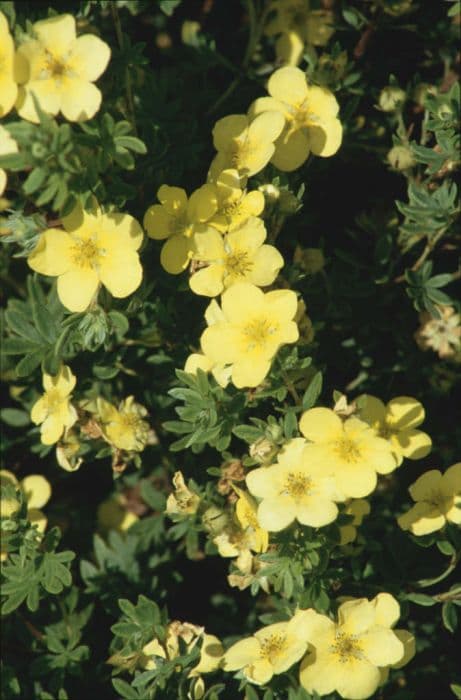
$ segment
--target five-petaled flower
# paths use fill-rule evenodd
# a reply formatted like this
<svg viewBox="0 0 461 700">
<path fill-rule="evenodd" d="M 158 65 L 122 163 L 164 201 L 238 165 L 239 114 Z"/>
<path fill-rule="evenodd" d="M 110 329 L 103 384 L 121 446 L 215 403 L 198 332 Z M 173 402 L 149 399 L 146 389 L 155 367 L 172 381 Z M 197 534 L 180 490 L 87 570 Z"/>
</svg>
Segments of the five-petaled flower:
<svg viewBox="0 0 461 700">
<path fill-rule="evenodd" d="M 315 155 L 326 157 L 334 155 L 340 146 L 342 139 L 342 125 L 337 117 L 339 106 L 333 94 L 327 88 L 308 85 L 305 74 L 296 67 L 286 66 L 273 73 L 268 82 L 268 91 L 271 97 L 258 98 L 250 108 L 250 116 L 267 114 L 272 112 L 282 114 L 287 122 L 285 128 L 277 140 L 271 162 L 281 171 L 293 171 L 303 164 L 311 152 Z"/>
<path fill-rule="evenodd" d="M 425 413 L 422 404 L 412 397 L 400 396 L 393 399 L 385 405 L 379 398 L 369 395 L 363 395 L 358 399 L 359 407 L 358 416 L 376 430 L 377 434 L 390 442 L 398 465 L 402 464 L 403 458 L 418 459 L 425 457 L 430 452 L 432 445 L 431 438 L 425 432 L 415 429 L 424 421 Z"/>
<path fill-rule="evenodd" d="M 305 631 L 310 643 L 309 652 L 301 663 L 300 676 L 301 685 L 309 692 L 323 696 L 337 691 L 341 697 L 353 700 L 361 700 L 369 697 L 374 693 L 381 681 L 381 669 L 400 662 L 405 656 L 405 647 L 398 634 L 391 629 L 399 615 L 399 605 L 390 595 L 378 602 L 365 599 L 353 599 L 343 603 L 338 609 L 338 624 L 325 616 L 310 610 L 310 618 L 305 621 Z"/>
<path fill-rule="evenodd" d="M 334 475 L 338 489 L 347 498 L 360 498 L 368 495 L 375 489 L 377 482 L 377 473 L 384 474 L 392 472 L 397 466 L 388 440 L 377 436 L 375 431 L 366 423 L 354 417 L 349 418 L 343 422 L 334 411 L 326 408 L 319 407 L 308 410 L 302 414 L 299 425 L 301 433 L 311 442 L 306 448 L 311 464 L 321 467 L 327 472 Z"/>
<path fill-rule="evenodd" d="M 142 269 L 137 252 L 142 243 L 143 232 L 137 221 L 129 215 L 113 212 L 104 213 L 99 208 L 88 213 L 78 204 L 70 214 L 61 218 L 65 231 L 57 229 L 48 229 L 41 234 L 37 245 L 28 258 L 28 264 L 35 271 L 45 275 L 58 276 L 57 287 L 58 296 L 63 305 L 71 311 L 78 312 L 84 311 L 88 308 L 98 291 L 101 282 L 115 298 L 123 298 L 134 292 L 142 281 Z"/>
<path fill-rule="evenodd" d="M 266 230 L 262 220 L 252 216 L 241 227 L 234 230 L 223 237 L 217 230 L 210 228 L 206 233 L 196 233 L 194 238 L 195 244 L 194 259 L 208 264 L 192 275 L 189 282 L 192 290 L 197 294 L 208 296 L 217 296 L 225 289 L 238 282 L 248 282 L 258 286 L 266 286 L 272 283 L 283 265 L 283 258 L 277 249 L 273 246 L 264 244 L 266 237 Z"/>
<path fill-rule="evenodd" d="M 48 445 L 56 443 L 67 428 L 74 424 L 77 418 L 77 412 L 70 402 L 70 395 L 76 384 L 76 378 L 68 366 L 62 365 L 57 375 L 53 376 L 45 373 L 43 379 L 44 394 L 33 406 L 31 410 L 31 419 L 36 424 L 41 424 L 41 440 L 43 444 Z"/>
<path fill-rule="evenodd" d="M 398 518 L 398 523 L 402 529 L 407 530 L 418 536 L 425 535 L 441 529 L 449 522 L 461 526 L 461 462 L 458 462 L 447 469 L 443 475 L 439 470 L 430 470 L 421 475 L 409 488 L 409 492 L 415 504 L 410 510 Z"/>
<path fill-rule="evenodd" d="M 293 320 L 297 310 L 296 294 L 290 290 L 278 290 L 265 293 L 255 286 L 244 282 L 233 285 L 222 294 L 222 308 L 223 320 L 213 324 L 204 331 L 201 337 L 202 350 L 213 365 L 232 365 L 231 380 L 237 388 L 258 386 L 269 372 L 272 360 L 278 350 L 283 344 L 296 342 L 299 335 L 297 325 Z"/>
<path fill-rule="evenodd" d="M 286 671 L 303 656 L 307 648 L 307 641 L 305 633 L 305 618 L 304 611 L 298 611 L 289 621 L 276 623 L 265 627 L 255 632 L 253 636 L 238 641 L 224 653 L 223 669 L 227 671 L 236 671 L 241 669 L 246 678 L 256 684 L 261 685 L 269 682 L 274 674 L 280 674 Z"/>
<path fill-rule="evenodd" d="M 204 232 L 210 230 L 205 224 L 217 211 L 218 202 L 215 188 L 208 184 L 199 188 L 188 198 L 186 192 L 181 188 L 162 185 L 157 192 L 157 197 L 161 204 L 152 205 L 145 213 L 143 224 L 149 236 L 157 240 L 166 240 L 161 252 L 160 261 L 165 270 L 171 274 L 179 274 L 187 267 L 195 250 L 193 237 L 195 232 L 200 231 Z"/>
<path fill-rule="evenodd" d="M 210 167 L 210 175 L 215 181 L 222 171 L 226 169 L 236 169 L 243 180 L 261 171 L 267 164 L 272 157 L 275 149 L 274 142 L 280 135 L 285 124 L 284 115 L 275 111 L 259 115 L 252 119 L 243 114 L 229 115 L 217 121 L 213 129 L 213 140 L 215 148 L 218 152 Z"/>
<path fill-rule="evenodd" d="M 76 19 L 67 13 L 36 22 L 32 27 L 36 38 L 26 41 L 19 46 L 16 57 L 16 76 L 20 85 L 16 105 L 20 116 L 27 120 L 38 123 L 39 119 L 33 99 L 35 95 L 42 111 L 56 116 L 60 111 L 68 121 L 83 121 L 92 118 L 99 109 L 102 97 L 100 90 L 93 84 L 105 70 L 110 58 L 110 48 L 104 41 L 89 33 L 76 38 Z"/>
<path fill-rule="evenodd" d="M 18 90 L 15 78 L 15 54 L 13 38 L 10 33 L 7 20 L 4 14 L 0 11 L 0 118 L 5 116 L 12 108 L 16 100 Z"/>
<path fill-rule="evenodd" d="M 295 519 L 301 524 L 313 527 L 322 527 L 334 521 L 338 513 L 338 509 L 334 501 L 343 499 L 338 495 L 334 478 L 321 468 L 312 468 L 309 461 L 309 454 L 305 449 L 306 441 L 299 437 L 288 442 L 283 451 L 279 454 L 277 463 L 272 466 L 259 468 L 252 471 L 246 477 L 247 486 L 252 494 L 261 500 L 257 515 L 260 525 L 269 531 L 279 531 L 290 525 Z"/>
</svg>

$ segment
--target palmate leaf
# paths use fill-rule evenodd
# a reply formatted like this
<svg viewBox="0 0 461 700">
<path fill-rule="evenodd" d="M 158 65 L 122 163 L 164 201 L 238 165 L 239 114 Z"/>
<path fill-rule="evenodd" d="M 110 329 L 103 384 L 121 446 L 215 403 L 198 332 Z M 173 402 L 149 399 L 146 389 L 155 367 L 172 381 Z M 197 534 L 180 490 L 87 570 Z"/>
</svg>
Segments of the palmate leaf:
<svg viewBox="0 0 461 700">
<path fill-rule="evenodd" d="M 7 580 L 3 582 L 1 589 L 2 603 L 1 613 L 6 615 L 18 608 L 25 600 L 29 610 L 33 611 L 37 610 L 40 600 L 46 593 L 56 595 L 62 592 L 65 587 L 69 587 L 73 581 L 69 568 L 70 563 L 76 555 L 70 551 L 65 551 L 57 553 L 54 550 L 60 537 L 58 528 L 53 528 L 47 535 L 44 542 L 44 548 L 50 551 L 41 551 L 38 547 L 34 549 L 29 548 L 17 554 L 12 554 L 2 568 L 2 577 Z"/>
</svg>

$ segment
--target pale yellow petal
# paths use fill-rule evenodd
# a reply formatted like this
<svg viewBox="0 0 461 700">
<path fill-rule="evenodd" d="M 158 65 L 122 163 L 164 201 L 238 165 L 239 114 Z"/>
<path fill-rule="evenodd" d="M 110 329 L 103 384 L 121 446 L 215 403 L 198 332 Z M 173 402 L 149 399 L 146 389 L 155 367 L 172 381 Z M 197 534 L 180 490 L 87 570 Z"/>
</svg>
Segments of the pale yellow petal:
<svg viewBox="0 0 461 700">
<path fill-rule="evenodd" d="M 245 115 L 229 115 L 217 121 L 212 131 L 213 137 L 213 141 L 215 148 L 219 151 L 227 149 L 234 139 L 238 138 L 248 128 L 248 117 Z"/>
<path fill-rule="evenodd" d="M 380 593 L 371 601 L 375 609 L 375 620 L 376 624 L 386 627 L 392 627 L 398 620 L 400 616 L 400 606 L 397 600 L 391 595 L 387 593 Z"/>
<path fill-rule="evenodd" d="M 276 498 L 279 494 L 281 489 L 282 479 L 280 465 L 277 464 L 273 466 L 255 469 L 248 473 L 246 477 L 246 481 L 249 491 L 255 496 L 262 499 L 271 498 Z"/>
<path fill-rule="evenodd" d="M 335 672 L 332 671 L 332 676 L 335 681 L 335 686 L 339 694 L 344 698 L 354 700 L 363 700 L 370 697 L 379 686 L 380 678 L 380 670 L 365 659 L 356 659 L 353 663 L 349 664 L 343 669 L 340 660 L 336 662 Z"/>
<path fill-rule="evenodd" d="M 440 485 L 443 491 L 447 493 L 454 494 L 461 494 L 461 462 L 459 462 L 454 464 L 447 469 L 443 475 L 442 480 Z"/>
<path fill-rule="evenodd" d="M 72 391 L 76 384 L 76 378 L 69 367 L 66 365 L 62 365 L 58 373 L 54 376 L 46 374 L 43 375 L 43 385 L 46 391 L 53 389 L 57 389 L 62 397 L 67 397 Z"/>
<path fill-rule="evenodd" d="M 113 296 L 117 298 L 125 298 L 134 292 L 141 285 L 143 271 L 137 253 L 127 248 L 122 247 L 119 249 L 111 250 L 101 259 L 99 269 L 100 280 Z"/>
<path fill-rule="evenodd" d="M 141 227 L 136 219 L 130 215 L 117 212 L 109 212 L 98 217 L 98 224 L 100 228 L 98 232 L 98 239 L 104 248 L 108 248 L 114 245 L 114 237 L 117 237 L 117 248 L 127 244 L 134 251 L 138 250 L 142 243 L 144 235 Z"/>
<path fill-rule="evenodd" d="M 312 497 L 305 498 L 296 505 L 296 518 L 301 524 L 316 528 L 325 526 L 335 520 L 338 514 L 338 509 L 335 503 L 315 493 Z"/>
<path fill-rule="evenodd" d="M 335 690 L 336 684 L 336 678 L 332 670 L 336 670 L 334 663 L 334 658 L 331 654 L 319 653 L 313 647 L 303 660 L 300 667 L 300 682 L 302 686 L 307 692 L 311 694 L 315 692 L 321 695 L 326 695 L 331 693 Z"/>
<path fill-rule="evenodd" d="M 73 268 L 58 277 L 57 288 L 59 299 L 64 306 L 71 311 L 76 312 L 81 312 L 87 309 L 98 289 L 99 281 L 97 273 L 91 268 Z"/>
<path fill-rule="evenodd" d="M 243 199 L 242 208 L 247 216 L 253 216 L 257 217 L 264 211 L 265 201 L 263 193 L 257 190 L 253 190 L 245 195 Z"/>
<path fill-rule="evenodd" d="M 235 362 L 232 369 L 232 381 L 237 388 L 250 388 L 258 386 L 262 382 L 269 372 L 270 370 L 271 362 L 263 358 L 257 358 L 239 357 Z"/>
<path fill-rule="evenodd" d="M 265 296 L 265 302 L 266 306 L 270 311 L 271 316 L 275 318 L 280 324 L 287 324 L 287 322 L 295 317 L 298 303 L 296 293 L 291 290 L 277 290 L 268 292 Z"/>
<path fill-rule="evenodd" d="M 397 521 L 400 527 L 404 530 L 410 530 L 414 535 L 419 536 L 425 535 L 440 530 L 445 526 L 446 522 L 445 516 L 441 514 L 439 510 L 434 508 L 430 504 L 423 502 L 418 502 L 406 513 L 399 517 Z"/>
<path fill-rule="evenodd" d="M 319 407 L 310 409 L 302 414 L 299 423 L 299 427 L 302 434 L 309 440 L 313 442 L 330 442 L 338 439 L 342 433 L 342 422 L 338 415 L 331 410 L 326 408 Z"/>
<path fill-rule="evenodd" d="M 225 323 L 217 323 L 205 329 L 201 337 L 201 347 L 203 352 L 210 360 L 214 364 L 229 364 L 234 362 L 239 354 L 239 346 L 241 342 L 240 332 L 236 328 Z"/>
<path fill-rule="evenodd" d="M 29 508 L 27 512 L 27 517 L 30 523 L 37 526 L 38 531 L 42 534 L 45 532 L 47 525 L 48 521 L 46 516 L 40 509 L 34 508 Z"/>
<path fill-rule="evenodd" d="M 187 359 L 184 367 L 184 371 L 191 374 L 196 374 L 198 368 L 206 372 L 211 371 L 212 364 L 209 359 L 204 355 L 200 353 L 192 353 Z"/>
<path fill-rule="evenodd" d="M 304 43 L 299 34 L 294 31 L 289 31 L 281 34 L 275 43 L 275 47 L 276 55 L 282 62 L 291 66 L 295 66 L 299 64 L 302 58 L 304 50 Z"/>
<path fill-rule="evenodd" d="M 415 428 L 421 424 L 425 417 L 425 413 L 423 405 L 414 398 L 407 396 L 399 396 L 388 402 L 386 409 L 386 423 L 394 430 L 399 430 Z"/>
<path fill-rule="evenodd" d="M 349 600 L 341 604 L 338 610 L 338 620 L 342 631 L 348 634 L 356 635 L 361 634 L 370 629 L 375 623 L 375 607 L 365 598 Z"/>
<path fill-rule="evenodd" d="M 168 213 L 164 205 L 155 204 L 149 207 L 145 214 L 143 221 L 144 228 L 146 229 L 150 237 L 157 240 L 162 240 L 167 238 L 172 234 L 175 218 L 169 213 Z"/>
<path fill-rule="evenodd" d="M 193 253 L 193 246 L 190 240 L 182 235 L 174 235 L 166 241 L 161 251 L 160 260 L 162 266 L 169 274 L 180 274 L 188 265 Z"/>
<path fill-rule="evenodd" d="M 310 149 L 315 155 L 323 157 L 329 157 L 335 154 L 341 145 L 342 139 L 342 125 L 339 119 L 333 119 L 325 121 L 318 125 L 309 126 L 308 131 L 308 141 Z"/>
<path fill-rule="evenodd" d="M 272 665 L 267 659 L 259 658 L 244 669 L 245 676 L 256 684 L 261 685 L 268 683 L 274 674 L 274 670 Z"/>
<path fill-rule="evenodd" d="M 282 135 L 276 142 L 275 147 L 275 151 L 270 161 L 282 172 L 290 172 L 300 167 L 307 159 L 311 150 L 310 141 L 306 136 L 303 131 L 297 130 Z"/>
<path fill-rule="evenodd" d="M 275 247 L 270 245 L 263 245 L 256 254 L 253 260 L 253 266 L 248 276 L 250 282 L 258 286 L 266 286 L 273 283 L 284 263 L 283 257 Z"/>
<path fill-rule="evenodd" d="M 48 411 L 46 399 L 42 397 L 36 401 L 31 410 L 31 419 L 34 424 L 39 424 L 43 422 L 46 418 L 48 414 Z"/>
<path fill-rule="evenodd" d="M 441 472 L 438 470 L 429 470 L 420 476 L 409 488 L 409 492 L 414 501 L 420 501 L 429 500 L 432 493 L 440 487 L 442 476 Z"/>
<path fill-rule="evenodd" d="M 243 224 L 228 234 L 225 239 L 225 244 L 232 252 L 236 250 L 254 253 L 260 248 L 266 238 L 267 234 L 264 223 L 261 219 L 255 217 L 251 217 Z"/>
<path fill-rule="evenodd" d="M 35 22 L 33 28 L 34 32 L 43 45 L 51 50 L 54 55 L 66 53 L 69 49 L 76 38 L 76 23 L 74 17 L 69 14 L 62 14 Z"/>
<path fill-rule="evenodd" d="M 25 477 L 21 482 L 21 487 L 25 495 L 29 508 L 40 508 L 44 507 L 51 497 L 51 486 L 47 479 L 43 476 L 38 474 L 32 474 Z"/>
<path fill-rule="evenodd" d="M 205 184 L 190 195 L 187 207 L 187 212 L 188 220 L 192 222 L 205 222 L 209 219 L 216 213 L 218 205 L 216 190 L 214 186 L 209 184 Z"/>
<path fill-rule="evenodd" d="M 288 105 L 271 97 L 262 97 L 256 99 L 250 106 L 248 113 L 251 119 L 264 112 L 271 111 L 280 112 L 285 117 L 290 114 Z"/>
<path fill-rule="evenodd" d="M 397 663 L 404 657 L 404 646 L 393 631 L 386 627 L 376 626 L 368 631 L 360 637 L 360 643 L 367 658 L 373 665 L 383 667 Z"/>
<path fill-rule="evenodd" d="M 71 238 L 65 231 L 58 229 L 48 229 L 40 235 L 37 245 L 27 259 L 28 265 L 35 271 L 45 275 L 54 276 L 58 276 L 68 271 L 72 265 L 71 252 L 73 242 Z"/>
<path fill-rule="evenodd" d="M 362 498 L 367 496 L 373 492 L 377 484 L 377 477 L 375 471 L 365 464 L 359 465 L 351 465 L 343 464 L 341 469 L 335 470 L 334 475 L 339 491 L 347 498 Z"/>
<path fill-rule="evenodd" d="M 432 441 L 429 435 L 422 431 L 415 429 L 404 429 L 391 435 L 391 439 L 393 447 L 396 448 L 396 452 L 406 458 L 411 459 L 420 459 L 428 455 L 432 448 Z"/>
<path fill-rule="evenodd" d="M 102 95 L 99 89 L 92 83 L 82 79 L 72 78 L 74 79 L 65 79 L 62 84 L 60 92 L 61 100 L 61 110 L 64 117 L 70 121 L 84 121 L 92 118 L 97 112 L 101 104 Z"/>
<path fill-rule="evenodd" d="M 222 294 L 222 309 L 226 319 L 232 323 L 240 324 L 250 313 L 255 317 L 264 309 L 265 305 L 264 293 L 256 286 L 246 283 L 234 284 Z"/>
<path fill-rule="evenodd" d="M 32 95 L 37 99 L 41 109 L 48 114 L 55 115 L 59 112 L 61 104 L 61 96 L 57 89 L 55 81 L 50 78 L 45 80 L 37 80 L 29 82 L 25 87 L 20 87 L 18 91 L 18 95 L 16 103 L 16 108 L 20 117 L 37 124 L 39 120 Z"/>
<path fill-rule="evenodd" d="M 394 632 L 395 634 L 402 643 L 404 647 L 404 654 L 402 658 L 396 663 L 392 664 L 392 668 L 400 668 L 407 664 L 414 657 L 416 650 L 416 641 L 414 635 L 410 632 L 406 630 L 402 629 L 395 629 Z"/>
<path fill-rule="evenodd" d="M 64 425 L 60 416 L 52 414 L 45 419 L 41 426 L 41 440 L 43 444 L 48 445 L 55 444 L 61 436 L 64 430 Z"/>
<path fill-rule="evenodd" d="M 223 284 L 224 268 L 221 264 L 213 263 L 207 267 L 200 269 L 190 277 L 189 281 L 190 289 L 196 294 L 211 297 L 217 296 L 222 292 L 224 287 Z"/>
<path fill-rule="evenodd" d="M 175 217 L 185 212 L 187 207 L 187 195 L 184 189 L 177 187 L 165 185 L 162 185 L 157 192 L 157 196 L 159 200 L 163 205 L 168 213 Z"/>
<path fill-rule="evenodd" d="M 272 143 L 278 138 L 284 127 L 285 121 L 283 115 L 278 112 L 274 112 L 265 112 L 258 115 L 254 118 L 249 127 L 248 136 L 249 142 L 255 144 Z"/>
<path fill-rule="evenodd" d="M 268 84 L 268 91 L 271 96 L 276 99 L 291 105 L 297 105 L 305 101 L 308 95 L 308 89 L 305 73 L 296 67 L 287 66 L 275 71 L 270 78 Z"/>
<path fill-rule="evenodd" d="M 289 526 L 294 521 L 296 513 L 296 507 L 292 498 L 285 495 L 278 495 L 274 498 L 268 498 L 263 500 L 258 507 L 258 521 L 261 527 L 270 532 L 277 532 L 282 530 Z"/>
<path fill-rule="evenodd" d="M 338 115 L 339 107 L 337 100 L 331 91 L 325 88 L 318 86 L 309 86 L 308 99 L 309 110 L 318 117 L 320 121 L 333 119 Z"/>
<path fill-rule="evenodd" d="M 383 427 L 385 423 L 386 407 L 384 403 L 378 398 L 374 396 L 366 394 L 362 394 L 357 400 L 359 407 L 358 416 L 363 420 L 376 429 Z"/>
<path fill-rule="evenodd" d="M 203 232 L 194 233 L 194 242 L 195 248 L 194 255 L 194 259 L 201 261 L 208 262 L 220 260 L 224 259 L 225 251 L 223 237 L 219 232 L 211 227 L 209 227 Z"/>
<path fill-rule="evenodd" d="M 109 46 L 99 38 L 91 34 L 86 34 L 78 37 L 72 46 L 68 60 L 69 64 L 79 77 L 86 81 L 96 81 L 106 69 L 110 59 L 111 51 Z"/>
<path fill-rule="evenodd" d="M 227 671 L 236 671 L 254 662 L 259 657 L 260 645 L 259 641 L 253 637 L 249 637 L 239 641 L 230 647 L 225 653 L 223 659 L 223 668 Z"/>
</svg>

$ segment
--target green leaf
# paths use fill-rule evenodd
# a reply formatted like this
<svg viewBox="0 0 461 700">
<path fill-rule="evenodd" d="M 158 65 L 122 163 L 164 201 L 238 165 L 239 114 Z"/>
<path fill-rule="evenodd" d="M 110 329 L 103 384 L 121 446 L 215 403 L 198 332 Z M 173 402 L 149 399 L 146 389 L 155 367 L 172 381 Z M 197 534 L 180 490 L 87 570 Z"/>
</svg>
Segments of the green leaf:
<svg viewBox="0 0 461 700">
<path fill-rule="evenodd" d="M 455 606 L 452 601 L 448 601 L 443 604 L 442 609 L 442 618 L 445 628 L 449 631 L 454 634 L 457 628 L 458 622 L 457 610 Z"/>
<path fill-rule="evenodd" d="M 36 167 L 31 171 L 26 179 L 23 184 L 23 189 L 24 193 L 28 195 L 31 194 L 40 188 L 43 183 L 48 175 L 49 174 L 47 169 L 42 167 Z"/>
<path fill-rule="evenodd" d="M 314 406 L 321 392 L 322 388 L 322 374 L 320 371 L 315 374 L 303 396 L 302 401 L 302 406 L 304 410 L 306 410 Z"/>
<path fill-rule="evenodd" d="M 5 313 L 5 319 L 8 327 L 18 335 L 28 340 L 32 343 L 40 345 L 43 343 L 42 339 L 25 314 L 20 312 L 8 309 Z"/>
<path fill-rule="evenodd" d="M 2 421 L 8 425 L 15 427 L 23 427 L 30 424 L 30 417 L 28 413 L 24 411 L 18 409 L 10 408 L 5 408 L 0 410 L 0 417 Z"/>
<path fill-rule="evenodd" d="M 418 605 L 425 606 L 433 606 L 438 602 L 428 595 L 420 593 L 410 593 L 405 596 L 405 599 Z"/>
<path fill-rule="evenodd" d="M 450 688 L 455 696 L 458 700 L 461 700 L 461 685 L 457 684 L 450 684 Z"/>
<path fill-rule="evenodd" d="M 15 370 L 18 377 L 23 377 L 27 376 L 33 372 L 41 363 L 42 359 L 42 355 L 39 353 L 32 354 L 28 354 L 16 365 Z"/>
</svg>

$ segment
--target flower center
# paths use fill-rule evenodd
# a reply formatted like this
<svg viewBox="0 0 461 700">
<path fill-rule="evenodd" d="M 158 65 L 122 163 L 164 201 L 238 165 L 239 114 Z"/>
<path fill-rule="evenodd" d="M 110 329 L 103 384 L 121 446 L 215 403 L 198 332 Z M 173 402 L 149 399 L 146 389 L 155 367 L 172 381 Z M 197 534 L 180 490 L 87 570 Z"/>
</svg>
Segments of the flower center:
<svg viewBox="0 0 461 700">
<path fill-rule="evenodd" d="M 240 251 L 236 250 L 226 256 L 225 261 L 226 270 L 228 274 L 244 276 L 253 269 L 253 263 L 248 258 L 248 253 L 244 251 Z"/>
<path fill-rule="evenodd" d="M 429 504 L 434 507 L 438 510 L 442 512 L 449 510 L 453 500 L 449 495 L 445 494 L 440 490 L 435 489 L 426 496 L 424 500 Z"/>
<path fill-rule="evenodd" d="M 311 490 L 312 484 L 312 480 L 306 475 L 299 472 L 295 473 L 289 472 L 284 483 L 284 488 L 283 492 L 295 499 L 298 499 L 307 494 Z"/>
<path fill-rule="evenodd" d="M 231 153 L 231 159 L 232 167 L 238 169 L 242 169 L 246 167 L 246 164 L 251 154 L 252 149 L 247 136 L 243 139 L 235 140 L 232 146 Z"/>
<path fill-rule="evenodd" d="M 348 635 L 338 631 L 336 634 L 335 642 L 331 647 L 331 652 L 338 655 L 340 663 L 345 663 L 354 659 L 359 659 L 363 658 L 363 651 L 362 646 L 358 640 L 356 635 Z"/>
<path fill-rule="evenodd" d="M 56 411 L 61 403 L 63 402 L 63 397 L 58 389 L 51 389 L 46 392 L 46 402 L 48 413 L 52 413 Z"/>
<path fill-rule="evenodd" d="M 105 251 L 97 246 L 95 242 L 91 239 L 87 239 L 85 240 L 79 240 L 75 242 L 71 250 L 71 259 L 76 266 L 83 268 L 93 268 L 98 265 L 100 258 L 104 255 Z"/>
<path fill-rule="evenodd" d="M 267 660 L 272 664 L 273 664 L 277 657 L 282 651 L 285 645 L 286 636 L 282 634 L 273 634 L 268 637 L 260 642 L 260 658 Z"/>
<path fill-rule="evenodd" d="M 264 318 L 260 319 L 256 319 L 248 323 L 243 329 L 244 342 L 245 342 L 247 351 L 258 349 L 263 350 L 270 338 L 270 336 L 274 334 L 277 329 L 277 327 Z"/>
<path fill-rule="evenodd" d="M 334 449 L 337 455 L 344 461 L 349 463 L 353 462 L 357 462 L 361 456 L 361 452 L 358 444 L 349 438 L 345 437 L 342 437 L 334 443 Z"/>
</svg>

